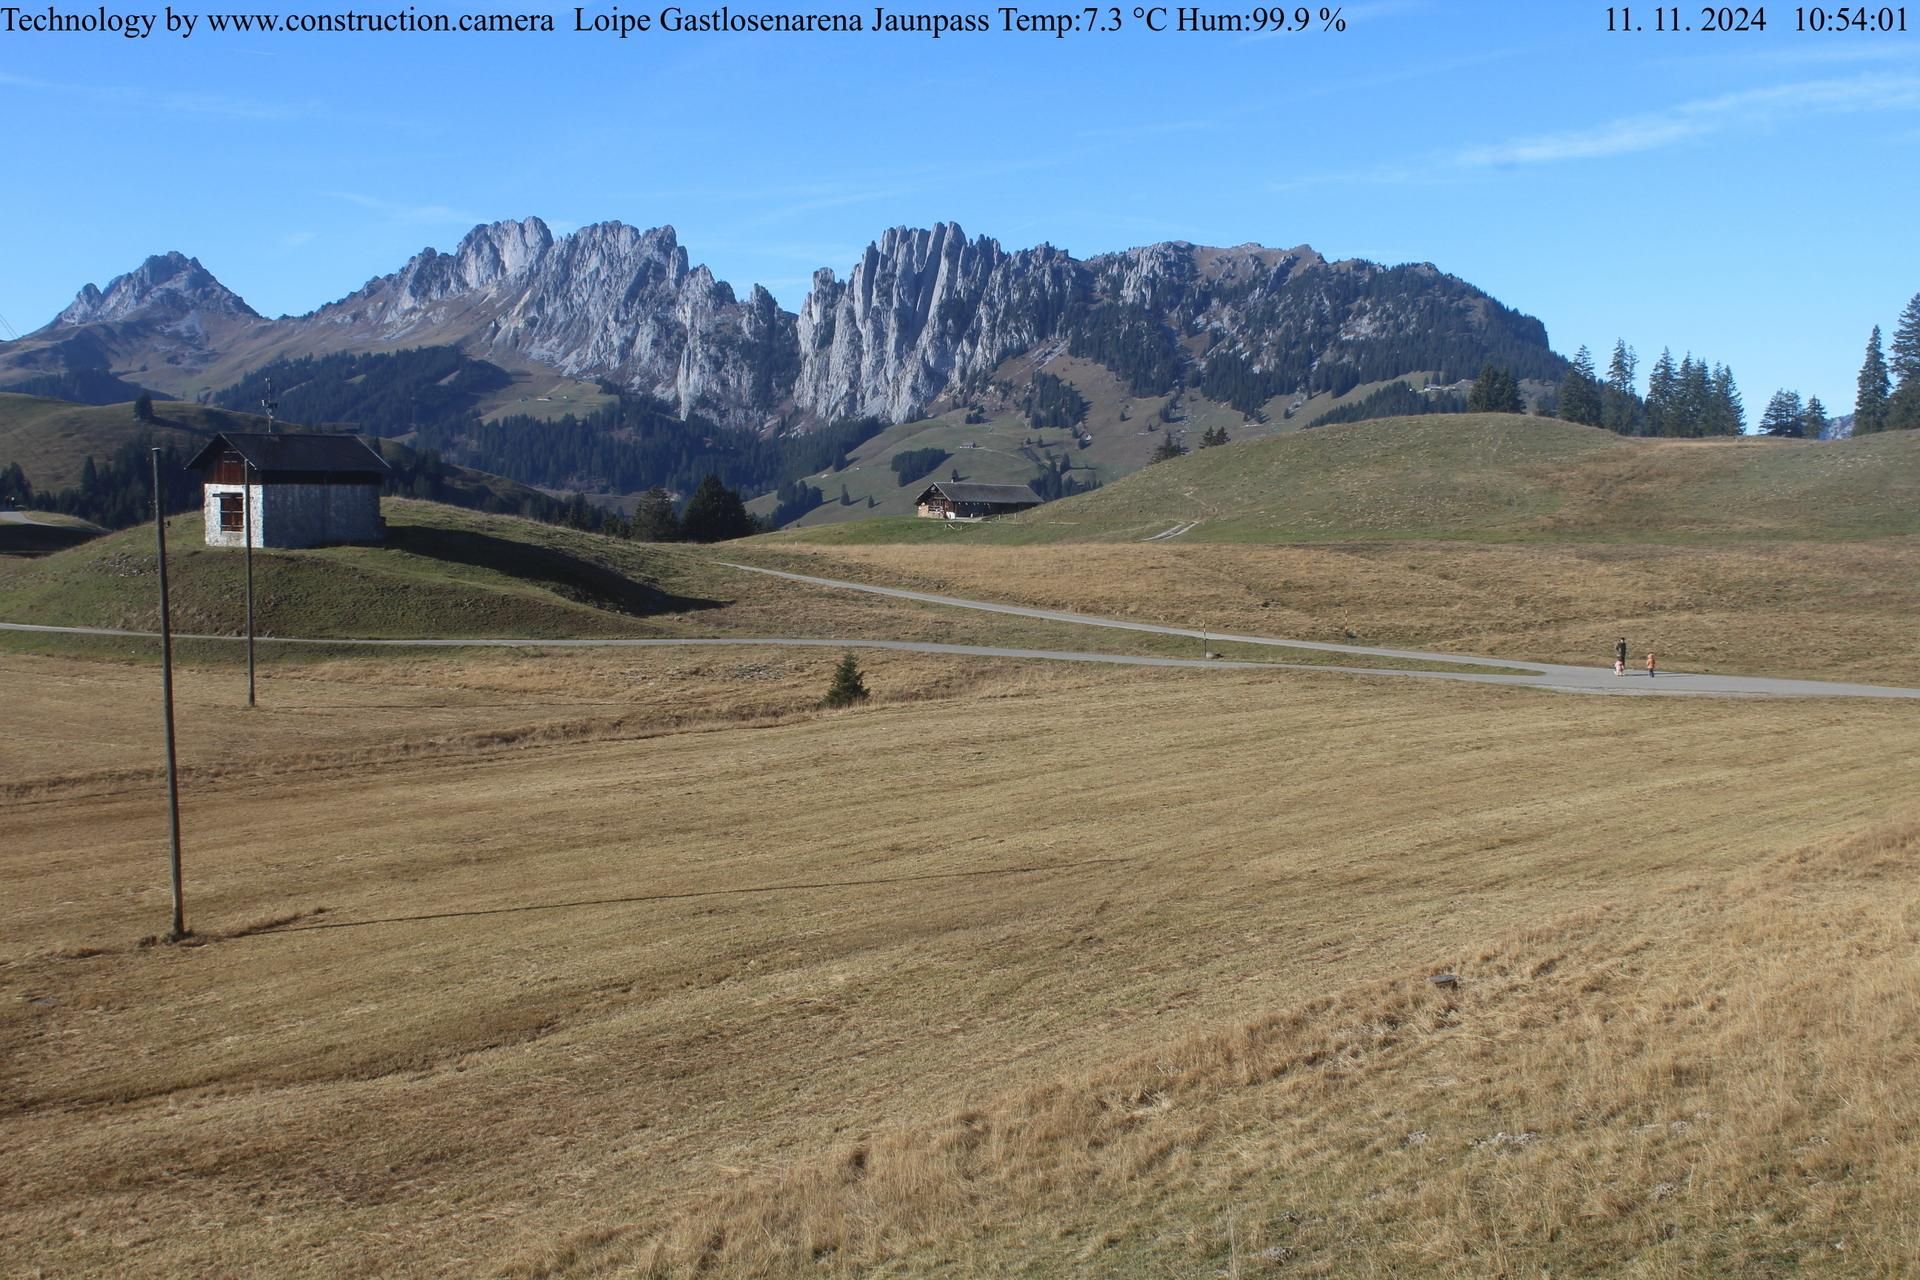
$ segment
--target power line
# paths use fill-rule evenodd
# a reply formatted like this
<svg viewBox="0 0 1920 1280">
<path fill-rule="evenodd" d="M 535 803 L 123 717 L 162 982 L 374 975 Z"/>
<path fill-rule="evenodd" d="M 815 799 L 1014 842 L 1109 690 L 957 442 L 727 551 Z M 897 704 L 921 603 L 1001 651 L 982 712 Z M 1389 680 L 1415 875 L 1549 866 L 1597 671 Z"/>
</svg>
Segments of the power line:
<svg viewBox="0 0 1920 1280">
<path fill-rule="evenodd" d="M 3 314 L 0 314 L 0 338 L 10 341 L 19 339 L 20 335 Z"/>
</svg>

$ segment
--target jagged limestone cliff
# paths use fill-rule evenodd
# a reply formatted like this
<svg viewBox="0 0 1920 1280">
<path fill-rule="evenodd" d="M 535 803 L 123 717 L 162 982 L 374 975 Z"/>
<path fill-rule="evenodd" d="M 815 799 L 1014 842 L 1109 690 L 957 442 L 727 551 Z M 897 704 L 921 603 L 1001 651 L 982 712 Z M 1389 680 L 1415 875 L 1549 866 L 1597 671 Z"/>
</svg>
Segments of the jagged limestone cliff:
<svg viewBox="0 0 1920 1280">
<path fill-rule="evenodd" d="M 231 368 L 253 357 L 457 344 L 478 358 L 539 363 L 578 377 L 605 379 L 724 424 L 768 430 L 857 416 L 905 421 L 941 401 L 973 395 L 1008 358 L 1063 349 L 1109 366 L 1139 395 L 1189 387 L 1253 413 L 1273 397 L 1345 388 L 1420 369 L 1467 376 L 1489 359 L 1525 377 L 1557 377 L 1561 367 L 1540 324 L 1427 264 L 1396 267 L 1326 260 L 1309 247 L 1212 249 L 1175 241 L 1081 260 L 1049 245 L 1012 251 L 952 224 L 888 230 L 842 280 L 822 268 L 796 315 L 757 285 L 745 299 L 689 258 L 671 226 L 644 231 L 618 222 L 598 223 L 557 238 L 539 218 L 476 226 L 450 254 L 427 248 L 401 268 L 308 315 L 264 321 L 195 261 L 170 253 L 98 290 L 89 285 L 47 329 L 0 349 L 0 387 L 10 368 L 43 368 L 80 357 L 117 371 L 160 359 L 177 369 Z"/>
</svg>

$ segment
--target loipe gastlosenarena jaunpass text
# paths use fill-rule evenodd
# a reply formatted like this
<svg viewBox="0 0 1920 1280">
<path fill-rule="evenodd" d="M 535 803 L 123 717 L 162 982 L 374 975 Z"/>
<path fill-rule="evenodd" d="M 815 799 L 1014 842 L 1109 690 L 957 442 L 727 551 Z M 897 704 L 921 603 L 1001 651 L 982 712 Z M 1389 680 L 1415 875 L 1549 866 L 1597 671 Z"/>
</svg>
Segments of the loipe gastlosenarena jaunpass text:
<svg viewBox="0 0 1920 1280">
<path fill-rule="evenodd" d="M 937 39 L 946 34 L 993 30 L 992 20 L 987 13 L 896 13 L 876 6 L 869 20 L 859 13 L 799 12 L 784 13 L 734 12 L 729 5 L 698 13 L 671 5 L 655 13 L 627 13 L 614 6 L 606 13 L 591 13 L 583 7 L 575 7 L 575 31 L 614 35 L 621 39 L 654 31 L 669 33 L 843 33 L 869 31 L 925 34 Z"/>
</svg>

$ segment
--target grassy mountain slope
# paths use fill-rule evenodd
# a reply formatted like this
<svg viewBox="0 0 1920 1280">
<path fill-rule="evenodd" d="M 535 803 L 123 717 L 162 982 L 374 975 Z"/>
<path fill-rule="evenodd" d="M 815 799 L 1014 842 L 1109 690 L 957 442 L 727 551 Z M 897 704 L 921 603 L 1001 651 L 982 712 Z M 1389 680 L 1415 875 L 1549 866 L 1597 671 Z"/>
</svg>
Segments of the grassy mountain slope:
<svg viewBox="0 0 1920 1280">
<path fill-rule="evenodd" d="M 1291 397 L 1277 398 L 1267 406 L 1266 422 L 1255 422 L 1234 409 L 1190 390 L 1174 396 L 1134 396 L 1111 371 L 1095 362 L 1047 350 L 1045 359 L 1023 356 L 1009 361 L 996 373 L 1000 385 L 1013 387 L 1014 395 L 988 394 L 989 421 L 971 425 L 960 408 L 892 427 L 848 453 L 849 466 L 804 477 L 824 493 L 826 502 L 789 527 L 810 528 L 876 517 L 912 515 L 912 498 L 930 481 L 950 478 L 955 468 L 968 481 L 1015 484 L 1031 482 L 1061 456 L 1069 462 L 1069 475 L 1082 487 L 1110 484 L 1147 466 L 1153 453 L 1169 435 L 1192 447 L 1210 428 L 1224 428 L 1235 442 L 1295 433 L 1331 410 L 1363 400 L 1385 383 L 1365 383 L 1340 397 L 1322 393 L 1299 404 L 1290 418 Z M 1039 371 L 1067 381 L 1087 402 L 1086 415 L 1076 429 L 1033 427 L 1016 402 Z M 953 456 L 925 476 L 901 485 L 889 464 L 895 453 L 942 447 Z M 750 505 L 757 514 L 770 514 L 777 500 L 770 493 Z M 1162 421 L 1160 412 L 1172 403 L 1172 422 Z M 1427 376 L 1416 372 L 1408 377 L 1419 386 Z M 838 502 L 843 487 L 851 502 Z"/>
<path fill-rule="evenodd" d="M 1920 436 L 1896 433 L 1837 443 L 1740 439 L 1704 441 L 1634 440 L 1558 421 L 1503 415 L 1456 415 L 1350 424 L 1194 453 L 1091 495 L 1013 521 L 1068 537 L 1144 537 L 1186 520 L 1202 522 L 1189 538 L 1219 541 L 1317 541 L 1386 538 L 1541 539 L 1704 539 L 1766 537 L 1865 537 L 1920 532 Z"/>
<path fill-rule="evenodd" d="M 1321 542 L 1422 539 L 1707 541 L 1784 538 L 1862 538 L 1920 533 L 1920 433 L 1892 433 L 1833 443 L 1761 439 L 1639 440 L 1552 420 L 1504 415 L 1438 415 L 1345 424 L 1204 450 L 1142 471 L 1105 488 L 1014 517 L 960 530 L 930 530 L 911 520 L 800 536 L 808 540 L 868 542 L 962 537 L 984 543 L 1013 544 L 1069 540 L 1139 540 L 1196 521 L 1181 542 Z"/>
<path fill-rule="evenodd" d="M 439 504 L 387 499 L 387 545 L 254 553 L 256 602 L 261 635 L 380 637 L 585 636 L 662 634 L 665 628 L 650 619 L 696 612 L 712 602 L 688 593 L 685 563 L 654 550 L 510 517 L 489 516 Z M 42 559 L 0 565 L 0 617 L 15 621 L 152 630 L 158 622 L 153 530 L 139 526 Z M 243 557 L 239 550 L 205 546 L 199 515 L 185 515 L 169 521 L 169 574 L 175 629 L 185 632 L 234 634 L 244 624 Z"/>
<path fill-rule="evenodd" d="M 38 493 L 52 493 L 78 484 L 86 456 L 103 464 L 115 450 L 142 434 L 193 451 L 219 431 L 259 432 L 268 426 L 264 416 L 184 402 L 155 402 L 156 421 L 144 424 L 133 417 L 131 404 L 92 407 L 39 398 L 0 394 L 0 465 L 17 461 Z M 451 464 L 442 464 L 443 496 L 450 502 L 479 506 L 491 497 L 511 507 L 545 498 L 538 490 L 495 475 Z M 412 457 L 403 443 L 386 440 L 374 442 L 389 462 L 401 468 Z"/>
<path fill-rule="evenodd" d="M 786 582 L 724 568 L 698 548 L 656 546 L 437 503 L 385 498 L 386 544 L 254 553 L 257 634 L 307 638 L 554 638 L 791 637 L 897 639 L 1188 656 L 1193 645 L 1173 637 L 1100 634 L 1066 624 L 1022 621 Z M 142 525 L 36 559 L 0 556 L 0 621 L 152 631 L 159 627 L 153 529 Z M 169 520 L 169 568 L 174 627 L 181 634 L 238 635 L 244 625 L 244 555 L 239 549 L 206 547 L 197 513 Z M 11 633 L 0 635 L 0 650 L 125 652 L 120 643 Z M 195 649 L 205 658 L 232 659 L 235 648 Z M 1228 650 L 1235 658 L 1272 656 Z"/>
<path fill-rule="evenodd" d="M 158 441 L 193 448 L 221 430 L 246 431 L 264 429 L 264 419 L 206 406 L 176 402 L 156 402 L 154 423 L 140 423 L 134 418 L 131 404 L 88 406 L 37 397 L 0 393 L 0 466 L 17 461 L 37 491 L 50 492 L 77 484 L 85 456 L 104 462 L 114 450 L 142 431 L 150 431 Z"/>
</svg>

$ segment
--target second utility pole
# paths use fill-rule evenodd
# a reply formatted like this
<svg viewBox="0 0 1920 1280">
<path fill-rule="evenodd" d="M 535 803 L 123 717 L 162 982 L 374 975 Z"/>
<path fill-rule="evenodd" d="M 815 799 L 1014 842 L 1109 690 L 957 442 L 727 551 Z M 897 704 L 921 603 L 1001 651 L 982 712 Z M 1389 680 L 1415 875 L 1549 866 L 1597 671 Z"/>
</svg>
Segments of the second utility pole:
<svg viewBox="0 0 1920 1280">
<path fill-rule="evenodd" d="M 171 672 L 172 663 L 170 619 L 165 532 L 165 499 L 161 470 L 161 449 L 151 448 L 152 474 L 158 556 L 162 650 L 162 685 L 165 731 L 166 767 L 170 829 L 170 862 L 172 901 L 172 921 L 168 941 L 179 942 L 187 936 L 184 920 L 174 714 Z"/>
<path fill-rule="evenodd" d="M 252 508 L 253 500 L 252 468 L 250 462 L 243 457 L 243 498 L 245 518 L 246 610 L 247 702 L 249 708 L 255 707 L 255 653 L 253 547 L 254 541 Z"/>
</svg>

